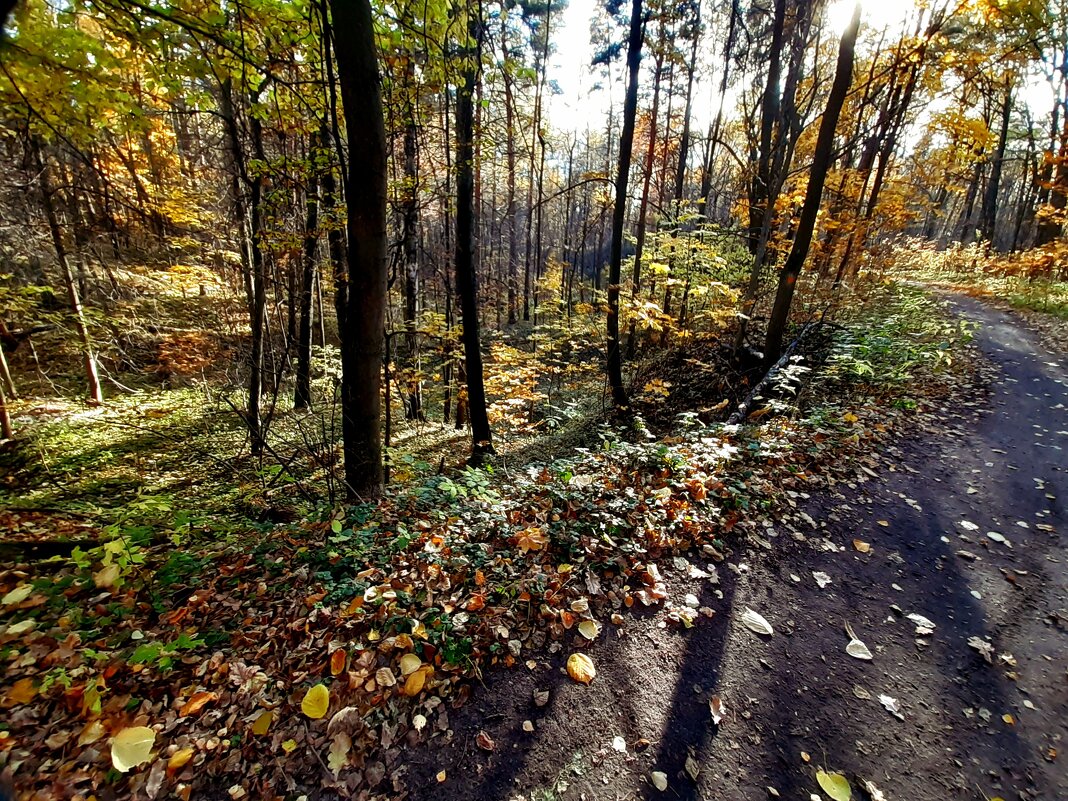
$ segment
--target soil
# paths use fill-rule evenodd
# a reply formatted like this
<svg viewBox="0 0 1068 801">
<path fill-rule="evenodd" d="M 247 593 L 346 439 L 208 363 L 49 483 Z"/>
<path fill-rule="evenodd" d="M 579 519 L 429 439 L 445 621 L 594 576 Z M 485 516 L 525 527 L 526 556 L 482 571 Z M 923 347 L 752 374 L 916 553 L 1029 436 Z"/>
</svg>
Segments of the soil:
<svg viewBox="0 0 1068 801">
<path fill-rule="evenodd" d="M 692 594 L 716 613 L 686 630 L 667 623 L 661 611 L 628 618 L 585 649 L 598 670 L 590 687 L 572 682 L 563 670 L 568 648 L 530 667 L 490 672 L 452 718 L 450 730 L 412 748 L 406 756 L 410 799 L 807 799 L 819 791 L 816 769 L 842 772 L 852 784 L 855 798 L 868 798 L 867 781 L 892 801 L 934 799 L 1068 799 L 1068 530 L 1064 504 L 1068 494 L 1068 354 L 1048 352 L 1015 318 L 969 297 L 956 297 L 957 312 L 980 323 L 976 342 L 999 371 L 988 395 L 965 394 L 946 408 L 937 430 L 912 433 L 857 467 L 856 479 L 811 496 L 797 495 L 795 513 L 770 522 L 751 547 L 711 569 L 699 554 L 688 559 L 709 578 L 691 578 L 687 564 L 663 565 L 673 599 Z M 771 637 L 754 634 L 740 620 L 747 607 L 763 615 L 775 628 Z M 846 622 L 873 653 L 870 662 L 847 655 Z M 935 625 L 931 634 L 918 634 L 909 614 L 921 614 Z M 720 696 L 727 710 L 717 726 L 709 711 L 711 697 Z M 967 641 L 975 636 L 991 645 L 990 661 Z M 666 774 L 667 790 L 654 788 L 651 772 Z M 880 696 L 894 698 L 900 717 L 885 709 Z M 550 700 L 538 707 L 534 693 L 546 690 Z M 821 588 L 812 573 L 831 579 Z"/>
</svg>

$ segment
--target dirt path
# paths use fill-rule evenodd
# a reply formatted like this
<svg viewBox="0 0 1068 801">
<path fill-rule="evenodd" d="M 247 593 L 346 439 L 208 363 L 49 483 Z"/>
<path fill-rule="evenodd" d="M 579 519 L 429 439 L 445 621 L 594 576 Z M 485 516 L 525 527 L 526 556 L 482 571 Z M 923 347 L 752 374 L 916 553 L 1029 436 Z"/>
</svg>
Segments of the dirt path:
<svg viewBox="0 0 1068 801">
<path fill-rule="evenodd" d="M 1008 315 L 960 297 L 957 310 L 982 324 L 976 339 L 1001 372 L 989 398 L 965 398 L 948 410 L 941 435 L 906 439 L 878 455 L 836 494 L 797 499 L 797 514 L 764 531 L 771 550 L 756 548 L 718 568 L 718 581 L 687 578 L 685 567 L 668 571 L 673 597 L 692 593 L 718 613 L 688 631 L 662 626 L 663 614 L 627 620 L 621 631 L 587 650 L 596 661 L 599 676 L 589 688 L 571 683 L 561 671 L 567 648 L 549 664 L 492 673 L 452 720 L 453 739 L 409 752 L 411 798 L 449 799 L 577 798 L 810 799 L 818 765 L 846 774 L 860 799 L 860 780 L 871 780 L 890 800 L 1068 798 L 1068 529 L 1064 505 L 1068 486 L 1068 355 L 1048 353 Z M 776 628 L 771 638 L 757 636 L 739 622 L 746 606 L 764 615 Z M 846 654 L 845 620 L 874 653 L 871 662 Z M 713 694 L 724 698 L 728 713 L 716 727 L 708 709 Z M 974 636 L 992 643 L 992 665 L 967 641 Z M 917 637 L 912 612 L 936 624 L 932 634 Z M 663 771 L 670 786 L 661 793 L 649 781 L 650 771 Z M 896 698 L 902 719 L 883 708 L 879 695 Z M 492 753 L 476 746 L 479 730 L 497 743 Z M 533 703 L 534 690 L 550 690 L 550 701 L 540 708 Z M 824 572 L 831 582 L 820 588 L 812 573 Z M 870 553 L 857 552 L 854 538 L 871 544 Z M 617 736 L 626 741 L 626 754 L 612 747 Z"/>
</svg>

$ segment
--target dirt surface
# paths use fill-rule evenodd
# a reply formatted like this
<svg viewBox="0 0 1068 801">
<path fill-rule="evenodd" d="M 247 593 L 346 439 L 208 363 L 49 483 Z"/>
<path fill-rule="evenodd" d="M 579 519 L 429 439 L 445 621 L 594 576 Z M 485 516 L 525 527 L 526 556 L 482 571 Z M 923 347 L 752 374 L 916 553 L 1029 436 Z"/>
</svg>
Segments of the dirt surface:
<svg viewBox="0 0 1068 801">
<path fill-rule="evenodd" d="M 871 781 L 889 799 L 1068 799 L 1068 524 L 1063 503 L 1068 494 L 1068 355 L 1048 352 L 1010 316 L 969 298 L 957 299 L 958 311 L 981 324 L 977 343 L 1000 371 L 987 397 L 965 397 L 949 408 L 938 430 L 903 438 L 857 470 L 856 480 L 811 497 L 796 496 L 796 512 L 768 524 L 754 546 L 711 568 L 700 556 L 662 566 L 676 602 L 689 593 L 716 612 L 687 631 L 666 624 L 662 613 L 627 619 L 586 649 L 599 673 L 590 687 L 574 684 L 562 671 L 568 648 L 533 667 L 492 672 L 451 720 L 451 730 L 408 752 L 410 797 L 442 799 L 806 799 L 818 791 L 816 768 L 844 772 L 862 799 L 862 781 Z M 770 638 L 754 634 L 740 620 L 747 606 L 765 616 L 776 629 Z M 869 662 L 847 655 L 846 621 L 874 655 Z M 708 708 L 711 696 L 722 697 L 727 711 L 717 727 Z M 918 635 L 909 614 L 923 615 L 936 626 L 931 634 Z M 652 770 L 664 772 L 669 787 L 659 792 L 650 780 Z M 990 642 L 990 663 L 968 640 Z M 895 699 L 900 718 L 883 707 L 883 695 Z M 550 700 L 538 707 L 533 695 L 546 689 Z M 853 539 L 870 544 L 868 552 L 857 551 Z M 693 578 L 691 567 L 712 575 Z"/>
</svg>

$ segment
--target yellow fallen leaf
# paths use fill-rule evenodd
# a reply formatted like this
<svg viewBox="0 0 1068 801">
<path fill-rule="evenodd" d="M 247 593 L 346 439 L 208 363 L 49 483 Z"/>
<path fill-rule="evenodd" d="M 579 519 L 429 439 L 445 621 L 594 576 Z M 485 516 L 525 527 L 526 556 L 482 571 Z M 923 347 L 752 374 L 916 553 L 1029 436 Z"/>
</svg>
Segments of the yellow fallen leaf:
<svg viewBox="0 0 1068 801">
<path fill-rule="evenodd" d="M 600 631 L 600 626 L 596 621 L 590 620 L 584 620 L 579 624 L 578 629 L 581 635 L 589 640 L 596 639 Z"/>
<path fill-rule="evenodd" d="M 329 690 L 324 684 L 317 684 L 309 689 L 306 693 L 302 701 L 301 706 L 302 712 L 308 717 L 312 719 L 320 719 L 324 717 L 328 711 L 330 700 Z"/>
<path fill-rule="evenodd" d="M 115 585 L 120 576 L 120 568 L 116 563 L 105 567 L 93 575 L 94 584 L 98 588 L 109 588 Z"/>
<path fill-rule="evenodd" d="M 93 720 L 85 726 L 79 736 L 77 741 L 80 746 L 88 745 L 100 739 L 106 731 L 103 725 L 99 720 Z"/>
<path fill-rule="evenodd" d="M 857 422 L 859 418 L 851 412 L 847 412 L 842 418 L 845 423 L 851 424 Z"/>
<path fill-rule="evenodd" d="M 292 753 L 297 747 L 297 743 L 294 739 L 290 738 L 282 742 L 281 746 L 283 750 L 286 754 Z"/>
<path fill-rule="evenodd" d="M 436 774 L 436 779 L 438 783 L 442 783 L 446 781 L 446 771 L 442 770 Z"/>
<path fill-rule="evenodd" d="M 259 715 L 254 722 L 251 728 L 251 732 L 255 735 L 261 736 L 266 734 L 270 727 L 273 720 L 273 711 L 266 710 Z"/>
<path fill-rule="evenodd" d="M 823 791 L 835 801 L 850 801 L 852 794 L 851 786 L 845 776 L 839 773 L 830 773 L 822 770 L 818 770 L 816 775 L 817 781 Z"/>
<path fill-rule="evenodd" d="M 864 541 L 858 539 L 854 539 L 852 544 L 857 552 L 864 553 L 869 553 L 871 549 L 871 545 Z"/>
<path fill-rule="evenodd" d="M 885 527 L 889 527 L 889 521 L 885 520 L 878 520 L 877 522 L 879 526 Z"/>
<path fill-rule="evenodd" d="M 5 706 L 8 707 L 25 704 L 31 701 L 37 693 L 37 689 L 34 685 L 32 678 L 24 678 L 17 681 L 12 687 L 7 694 Z"/>
<path fill-rule="evenodd" d="M 428 675 L 433 674 L 433 668 L 429 666 L 424 666 L 409 675 L 405 682 L 404 689 L 404 694 L 410 697 L 418 695 L 423 689 Z"/>
<path fill-rule="evenodd" d="M 118 733 L 112 741 L 111 750 L 112 765 L 121 773 L 125 773 L 134 768 L 149 761 L 152 748 L 154 744 L 155 732 L 150 728 L 142 726 L 125 728 Z"/>
<path fill-rule="evenodd" d="M 191 747 L 187 747 L 178 750 L 169 758 L 166 769 L 168 773 L 172 775 L 180 770 L 191 760 L 194 754 L 194 749 Z"/>
<path fill-rule="evenodd" d="M 1002 716 L 1003 721 L 1008 725 L 1015 725 L 1015 721 L 1014 717 L 1010 714 L 1007 713 Z"/>
<path fill-rule="evenodd" d="M 400 661 L 401 675 L 408 676 L 418 670 L 422 665 L 421 659 L 415 654 L 410 653 L 403 655 Z"/>
<path fill-rule="evenodd" d="M 15 588 L 3 596 L 0 600 L 0 604 L 7 606 L 21 603 L 24 600 L 32 593 L 32 585 L 26 584 Z"/>
<path fill-rule="evenodd" d="M 580 653 L 574 653 L 569 658 L 567 662 L 567 671 L 569 675 L 574 681 L 589 685 L 596 676 L 596 670 L 592 659 L 584 654 Z"/>
</svg>

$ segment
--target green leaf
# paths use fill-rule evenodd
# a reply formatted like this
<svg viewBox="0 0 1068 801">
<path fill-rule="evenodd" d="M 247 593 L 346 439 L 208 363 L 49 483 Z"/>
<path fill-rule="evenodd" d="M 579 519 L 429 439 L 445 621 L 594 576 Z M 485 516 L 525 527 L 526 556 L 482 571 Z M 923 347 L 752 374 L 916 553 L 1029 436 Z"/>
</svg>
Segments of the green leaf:
<svg viewBox="0 0 1068 801">
<path fill-rule="evenodd" d="M 817 781 L 823 791 L 835 801 L 850 801 L 852 794 L 851 787 L 847 779 L 841 773 L 829 773 L 822 770 L 818 770 L 816 775 Z"/>
</svg>

